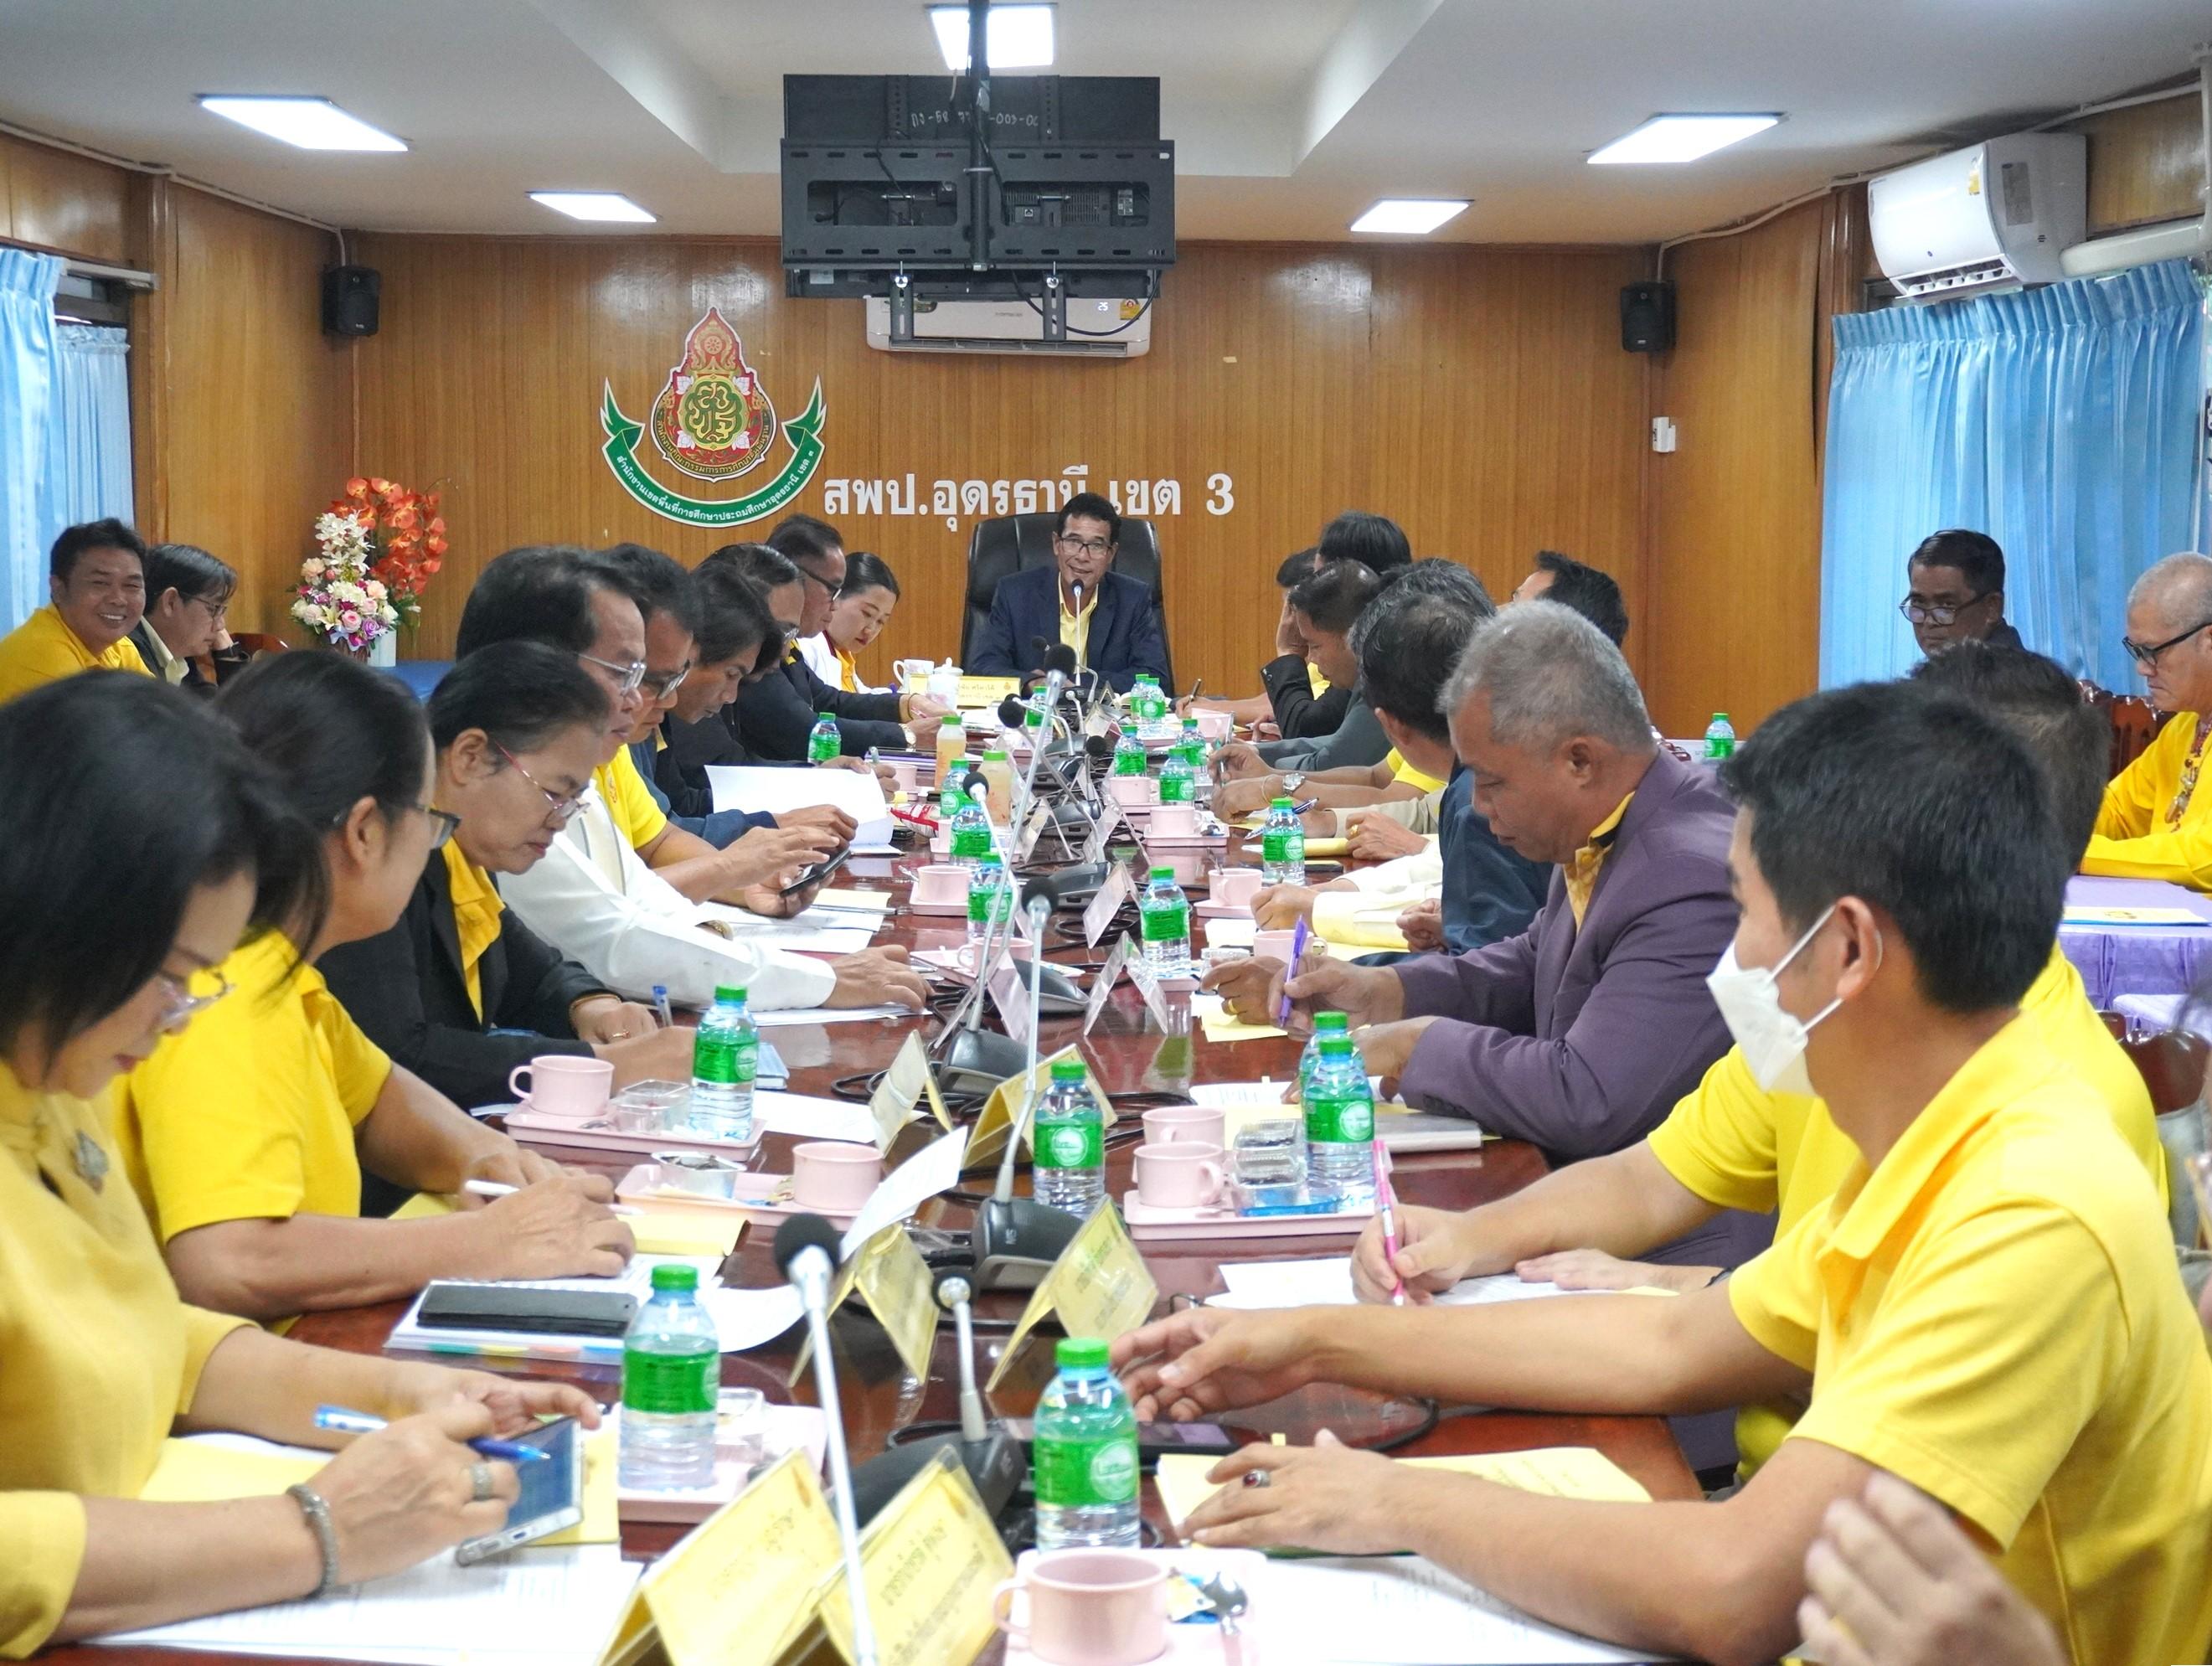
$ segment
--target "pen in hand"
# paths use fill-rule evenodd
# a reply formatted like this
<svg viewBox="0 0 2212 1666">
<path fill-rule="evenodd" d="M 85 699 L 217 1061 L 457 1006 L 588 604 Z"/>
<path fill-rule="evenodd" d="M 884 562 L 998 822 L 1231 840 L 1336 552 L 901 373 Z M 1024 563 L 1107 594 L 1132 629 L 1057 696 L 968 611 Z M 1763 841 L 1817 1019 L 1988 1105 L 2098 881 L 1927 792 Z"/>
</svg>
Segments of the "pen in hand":
<svg viewBox="0 0 2212 1666">
<path fill-rule="evenodd" d="M 461 1189 L 467 1194 L 489 1200 L 504 1197 L 514 1194 L 521 1189 L 507 1183 L 480 1178 L 471 1178 L 465 1183 Z M 634 1217 L 641 1212 L 630 1207 L 617 1204 L 609 1206 L 612 1213 L 619 1217 Z"/>
<path fill-rule="evenodd" d="M 1377 1210 L 1382 1232 L 1386 1258 L 1393 1274 L 1392 1304 L 1398 1307 L 1405 1305 L 1405 1291 L 1402 1277 L 1396 1272 L 1395 1261 L 1400 1247 L 1395 1224 L 1395 1200 L 1389 1177 L 1389 1164 L 1383 1142 L 1378 1134 L 1371 1143 Z"/>
<path fill-rule="evenodd" d="M 1289 965 L 1285 971 L 1284 992 L 1279 1001 L 1276 1024 L 1279 1028 L 1286 1026 L 1290 1017 L 1292 1002 L 1287 988 L 1289 979 L 1296 975 L 1297 966 L 1307 945 L 1309 934 L 1308 919 L 1301 915 L 1296 922 L 1291 950 Z"/>
<path fill-rule="evenodd" d="M 660 1024 L 663 1028 L 673 1027 L 674 1020 L 665 985 L 654 984 L 652 990 L 656 1011 Z"/>
<path fill-rule="evenodd" d="M 313 1420 L 315 1428 L 337 1432 L 364 1436 L 386 1428 L 387 1420 L 374 1415 L 324 1404 L 316 1409 Z M 496 1438 L 479 1438 L 464 1443 L 482 1456 L 518 1463 L 548 1460 L 550 1455 L 539 1449 Z"/>
</svg>

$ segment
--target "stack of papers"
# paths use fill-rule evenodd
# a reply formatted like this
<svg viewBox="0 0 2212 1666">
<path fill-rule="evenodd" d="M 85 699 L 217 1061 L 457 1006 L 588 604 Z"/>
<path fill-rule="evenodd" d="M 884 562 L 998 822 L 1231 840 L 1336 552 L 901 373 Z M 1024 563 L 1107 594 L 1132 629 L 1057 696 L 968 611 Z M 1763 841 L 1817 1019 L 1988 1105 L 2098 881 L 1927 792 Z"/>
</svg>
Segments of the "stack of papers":
<svg viewBox="0 0 2212 1666">
<path fill-rule="evenodd" d="M 773 814 L 827 805 L 846 812 L 858 824 L 853 843 L 855 848 L 890 845 L 892 822 L 881 785 L 872 773 L 861 770 L 709 765 L 707 769 L 715 811 L 736 809 Z"/>
</svg>

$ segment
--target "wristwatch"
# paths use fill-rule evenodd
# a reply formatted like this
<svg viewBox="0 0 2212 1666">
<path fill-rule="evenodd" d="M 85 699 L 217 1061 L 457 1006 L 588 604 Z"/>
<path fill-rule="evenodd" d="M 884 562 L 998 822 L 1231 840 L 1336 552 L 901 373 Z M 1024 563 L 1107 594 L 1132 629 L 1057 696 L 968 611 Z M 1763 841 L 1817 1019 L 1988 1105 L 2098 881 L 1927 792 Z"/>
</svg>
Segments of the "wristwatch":
<svg viewBox="0 0 2212 1666">
<path fill-rule="evenodd" d="M 1304 773 L 1297 771 L 1285 772 L 1282 777 L 1285 794 L 1294 796 L 1305 780 Z"/>
</svg>

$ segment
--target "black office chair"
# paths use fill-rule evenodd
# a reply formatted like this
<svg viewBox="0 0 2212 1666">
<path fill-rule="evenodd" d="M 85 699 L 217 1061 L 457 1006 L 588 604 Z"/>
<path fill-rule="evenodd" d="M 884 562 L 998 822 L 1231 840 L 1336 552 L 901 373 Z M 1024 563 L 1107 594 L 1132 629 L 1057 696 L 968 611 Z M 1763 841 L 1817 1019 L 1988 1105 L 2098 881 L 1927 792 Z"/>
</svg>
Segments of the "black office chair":
<svg viewBox="0 0 2212 1666">
<path fill-rule="evenodd" d="M 971 534 L 965 610 L 961 647 L 961 664 L 969 663 L 975 638 L 986 623 L 999 582 L 1017 571 L 1054 565 L 1052 545 L 1055 514 L 1041 513 L 988 519 L 978 523 Z M 1163 685 L 1172 694 L 1176 687 L 1165 618 L 1159 549 L 1155 527 L 1150 519 L 1124 518 L 1112 570 L 1146 585 L 1161 614 L 1163 644 L 1170 648 Z"/>
</svg>

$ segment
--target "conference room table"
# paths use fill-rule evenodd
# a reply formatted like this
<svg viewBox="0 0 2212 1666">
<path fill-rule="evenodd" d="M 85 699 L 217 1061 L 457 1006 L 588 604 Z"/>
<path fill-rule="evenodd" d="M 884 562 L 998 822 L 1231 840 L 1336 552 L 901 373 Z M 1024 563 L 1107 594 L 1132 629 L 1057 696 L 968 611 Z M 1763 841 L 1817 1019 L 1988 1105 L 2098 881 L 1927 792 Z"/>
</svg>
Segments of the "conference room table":
<svg viewBox="0 0 2212 1666">
<path fill-rule="evenodd" d="M 1136 990 L 1124 982 L 1081 1049 L 1109 1097 L 1179 1095 L 1192 1083 L 1294 1076 L 1300 1043 L 1286 1037 L 1210 1043 L 1188 1013 L 1188 996 L 1173 996 L 1170 1034 L 1152 1024 Z M 1455 1415 L 1444 1406 L 1433 1426 L 1395 1450 L 1397 1456 L 1443 1456 L 1571 1445 L 1596 1448 L 1660 1499 L 1696 1499 L 1700 1490 L 1663 1418 L 1494 1413 Z M 917 1422 L 956 1420 L 958 1372 L 952 1326 L 940 1323 L 927 1382 L 917 1387 L 874 1319 L 850 1302 L 832 1320 L 843 1424 L 855 1464 L 884 1450 L 893 1432 Z M 1223 1423 L 1261 1440 L 1279 1432 L 1293 1444 L 1308 1444 L 1322 1427 L 1363 1445 L 1419 1431 L 1427 1404 L 1316 1384 L 1285 1399 L 1223 1417 Z M 1527 1143 L 1498 1140 L 1474 1151 L 1402 1156 L 1393 1171 L 1402 1202 L 1462 1209 L 1512 1193 L 1546 1173 L 1545 1158 Z M 886 1067 L 919 1018 L 780 1025 L 765 1031 L 791 1070 L 790 1092 L 829 1095 L 836 1080 Z M 1219 1262 L 1347 1254 L 1346 1238 L 1283 1237 L 1237 1245 L 1227 1256 L 1204 1243 L 1140 1243 L 1160 1294 L 1157 1316 L 1177 1299 L 1222 1292 Z M 856 858 L 848 865 L 845 885 L 896 892 L 901 903 L 874 940 L 920 950 L 963 943 L 964 921 L 921 917 L 904 910 L 907 875 L 927 857 Z M 771 1403 L 813 1400 L 811 1377 L 787 1388 L 804 1326 L 763 1347 L 723 1356 L 723 1385 L 759 1389 Z M 305 1342 L 375 1353 L 408 1303 L 397 1302 L 305 1316 L 292 1334 Z M 994 1415 L 1027 1417 L 1054 1370 L 1050 1327 L 1029 1341 L 988 1405 Z M 82 1645 L 40 1657 L 69 1666 L 137 1666 L 188 1661 L 267 1663 L 270 1657 Z M 994 1292 L 977 1298 L 976 1378 L 988 1378 L 1027 1292 Z M 725 1283 L 743 1287 L 776 1284 L 771 1231 L 748 1225 L 724 1267 Z M 619 1399 L 619 1369 L 611 1366 L 518 1361 L 519 1373 L 578 1382 L 604 1404 Z M 988 1180 L 972 1177 L 918 1213 L 922 1225 L 963 1229 Z M 652 1560 L 684 1535 L 682 1526 L 624 1523 L 621 1541 L 629 1560 Z M 1242 854 L 1233 842 L 1227 852 L 1158 851 L 1187 884 L 1217 862 Z M 546 1147 L 548 1156 L 616 1176 L 635 1163 L 633 1156 Z M 789 1172 L 793 1137 L 764 1134 L 750 1165 L 765 1172 Z M 1132 1141 L 1109 1145 L 1109 1195 L 1117 1197 L 1132 1187 Z M 1048 1054 L 1077 1039 L 1079 1018 L 1046 1019 L 1040 1049 Z M 1146 1522 L 1170 1543 L 1173 1537 L 1149 1478 L 1143 1492 Z M 1072 943 L 1053 950 L 1055 963 L 1100 958 Z M 996 1642 L 980 1658 L 999 1659 Z"/>
<path fill-rule="evenodd" d="M 2067 915 L 2059 930 L 2059 945 L 2081 974 L 2090 1001 L 2100 1008 L 2113 1007 L 2125 997 L 2179 997 L 2187 994 L 2212 965 L 2212 897 L 2166 881 L 2079 875 L 2069 881 L 2066 895 Z M 2118 915 L 2094 918 L 2087 911 L 2151 910 L 2190 917 L 2186 923 L 2178 919 L 2130 922 Z"/>
</svg>

